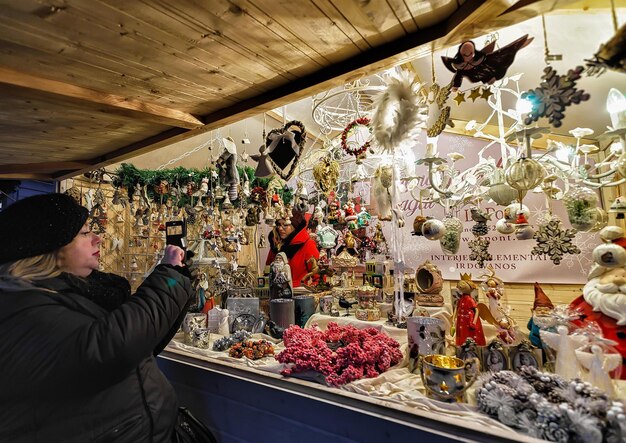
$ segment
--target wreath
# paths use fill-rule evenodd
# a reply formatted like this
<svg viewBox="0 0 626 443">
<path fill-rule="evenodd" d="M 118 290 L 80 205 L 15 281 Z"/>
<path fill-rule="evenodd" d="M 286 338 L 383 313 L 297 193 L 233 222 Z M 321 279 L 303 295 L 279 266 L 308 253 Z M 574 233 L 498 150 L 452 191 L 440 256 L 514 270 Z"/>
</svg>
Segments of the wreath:
<svg viewBox="0 0 626 443">
<path fill-rule="evenodd" d="M 371 132 L 370 124 L 370 120 L 366 117 L 362 117 L 354 120 L 347 125 L 343 131 L 341 135 L 341 148 L 348 154 L 353 156 L 358 157 L 367 151 L 370 146 L 370 142 L 369 138 L 363 145 L 358 146 L 358 143 L 354 143 L 348 144 L 347 139 L 353 129 L 357 126 L 363 126 L 367 127 L 369 132 Z"/>
<path fill-rule="evenodd" d="M 374 135 L 377 142 L 384 150 L 391 151 L 409 138 L 426 123 L 427 115 L 427 108 L 424 104 L 423 99 L 417 92 L 419 85 L 408 72 L 404 71 L 397 78 L 393 78 L 389 81 L 386 91 L 377 97 L 377 106 L 371 122 Z"/>
</svg>

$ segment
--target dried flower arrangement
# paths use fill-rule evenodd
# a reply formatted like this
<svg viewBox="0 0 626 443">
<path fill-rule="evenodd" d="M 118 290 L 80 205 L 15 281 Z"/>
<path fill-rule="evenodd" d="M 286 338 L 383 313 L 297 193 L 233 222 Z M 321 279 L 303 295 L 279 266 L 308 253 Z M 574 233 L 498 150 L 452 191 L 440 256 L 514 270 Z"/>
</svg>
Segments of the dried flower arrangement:
<svg viewBox="0 0 626 443">
<path fill-rule="evenodd" d="M 399 362 L 403 358 L 397 341 L 373 328 L 358 329 L 351 325 L 340 326 L 332 321 L 324 332 L 316 328 L 303 329 L 297 326 L 291 326 L 284 332 L 283 339 L 286 348 L 276 356 L 276 360 L 289 365 L 281 372 L 284 376 L 311 371 L 318 372 L 325 376 L 326 383 L 330 385 L 339 386 L 365 377 L 370 378 L 377 376 Z M 334 344 L 339 344 L 335 352 L 332 348 Z"/>
<path fill-rule="evenodd" d="M 255 341 L 247 340 L 242 342 L 234 344 L 229 351 L 229 357 L 239 358 L 246 357 L 252 360 L 257 360 L 269 355 L 274 355 L 274 349 L 273 344 L 265 340 L 259 340 Z"/>
</svg>

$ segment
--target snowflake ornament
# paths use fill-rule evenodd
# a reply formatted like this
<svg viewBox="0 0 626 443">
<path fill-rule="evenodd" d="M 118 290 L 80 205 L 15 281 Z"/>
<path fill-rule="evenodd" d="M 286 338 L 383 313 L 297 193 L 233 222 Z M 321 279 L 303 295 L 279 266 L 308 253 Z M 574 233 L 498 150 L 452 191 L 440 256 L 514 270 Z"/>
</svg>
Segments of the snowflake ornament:
<svg viewBox="0 0 626 443">
<path fill-rule="evenodd" d="M 573 243 L 576 233 L 575 229 L 561 229 L 561 221 L 555 217 L 546 224 L 540 227 L 533 237 L 536 239 L 537 243 L 530 253 L 533 255 L 548 255 L 555 265 L 559 265 L 565 254 L 580 254 L 581 250 Z"/>
<path fill-rule="evenodd" d="M 469 247 L 472 252 L 470 255 L 470 260 L 476 261 L 481 268 L 484 267 L 484 261 L 492 261 L 492 255 L 489 253 L 488 248 L 490 244 L 490 240 L 484 237 L 477 236 L 468 243 Z"/>
<path fill-rule="evenodd" d="M 558 75 L 551 66 L 547 66 L 544 70 L 543 80 L 538 88 L 522 93 L 521 98 L 529 100 L 533 105 L 533 107 L 523 122 L 528 125 L 542 117 L 549 118 L 549 123 L 555 127 L 560 127 L 565 116 L 564 113 L 567 106 L 589 100 L 590 95 L 582 90 L 576 90 L 576 81 L 581 78 L 581 74 L 584 70 L 584 66 L 578 66 L 574 69 L 568 71 L 567 75 Z"/>
</svg>

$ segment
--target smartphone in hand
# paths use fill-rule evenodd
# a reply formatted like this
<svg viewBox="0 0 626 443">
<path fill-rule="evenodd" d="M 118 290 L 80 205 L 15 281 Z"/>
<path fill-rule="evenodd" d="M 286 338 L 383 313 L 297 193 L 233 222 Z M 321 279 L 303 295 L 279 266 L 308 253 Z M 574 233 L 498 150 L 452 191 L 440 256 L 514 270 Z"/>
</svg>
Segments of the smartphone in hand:
<svg viewBox="0 0 626 443">
<path fill-rule="evenodd" d="M 185 220 L 175 220 L 166 222 L 166 244 L 174 245 L 186 250 L 187 245 L 186 236 L 186 225 Z"/>
</svg>

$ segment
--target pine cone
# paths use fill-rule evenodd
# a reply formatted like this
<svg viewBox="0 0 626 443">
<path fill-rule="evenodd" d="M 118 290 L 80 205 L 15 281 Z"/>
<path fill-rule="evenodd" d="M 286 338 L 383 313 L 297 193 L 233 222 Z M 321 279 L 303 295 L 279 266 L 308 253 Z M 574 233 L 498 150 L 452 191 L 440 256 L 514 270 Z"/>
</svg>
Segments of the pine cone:
<svg viewBox="0 0 626 443">
<path fill-rule="evenodd" d="M 486 235 L 489 231 L 489 228 L 487 224 L 483 222 L 479 222 L 472 226 L 472 233 L 476 236 L 482 236 Z"/>
</svg>

